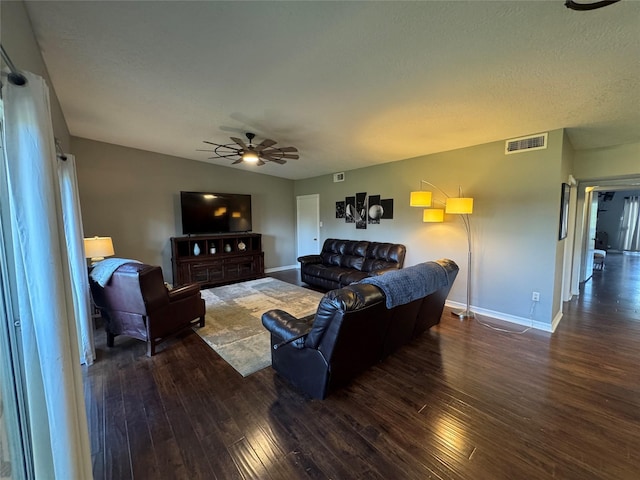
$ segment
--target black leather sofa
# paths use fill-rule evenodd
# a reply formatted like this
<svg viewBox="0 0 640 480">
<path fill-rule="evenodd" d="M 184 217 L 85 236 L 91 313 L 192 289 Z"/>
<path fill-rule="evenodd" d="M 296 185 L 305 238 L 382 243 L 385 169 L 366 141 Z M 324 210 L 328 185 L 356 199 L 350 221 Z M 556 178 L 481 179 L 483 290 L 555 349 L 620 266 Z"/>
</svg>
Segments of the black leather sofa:
<svg viewBox="0 0 640 480">
<path fill-rule="evenodd" d="M 320 254 L 302 256 L 297 259 L 301 266 L 301 278 L 306 284 L 328 290 L 339 288 L 361 280 L 367 277 L 380 274 L 392 270 L 403 268 L 406 251 L 405 246 L 401 244 L 333 239 L 326 239 Z"/>
<path fill-rule="evenodd" d="M 446 299 L 458 272 L 458 266 L 451 260 L 444 259 L 434 262 L 428 262 L 367 279 L 362 282 L 327 292 L 320 302 L 315 315 L 303 318 L 297 318 L 282 310 L 272 310 L 262 314 L 262 323 L 271 334 L 272 367 L 298 389 L 312 397 L 323 399 L 333 390 L 348 383 L 352 379 L 440 321 Z M 401 293 L 400 304 L 394 296 L 394 290 Z"/>
</svg>

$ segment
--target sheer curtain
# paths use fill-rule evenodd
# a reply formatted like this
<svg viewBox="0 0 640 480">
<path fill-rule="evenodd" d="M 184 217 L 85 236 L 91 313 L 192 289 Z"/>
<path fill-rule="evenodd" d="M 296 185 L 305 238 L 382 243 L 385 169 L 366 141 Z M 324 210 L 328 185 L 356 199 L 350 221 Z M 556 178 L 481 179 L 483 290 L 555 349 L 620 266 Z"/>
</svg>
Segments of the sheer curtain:
<svg viewBox="0 0 640 480">
<path fill-rule="evenodd" d="M 8 84 L 3 87 L 5 109 L 6 171 L 11 222 L 11 242 L 13 250 L 19 316 L 31 440 L 36 478 L 77 479 L 92 479 L 91 457 L 84 400 L 74 301 L 65 234 L 61 193 L 57 175 L 56 156 L 49 103 L 49 91 L 45 81 L 39 76 L 25 72 L 28 82 L 23 88 Z"/>
<path fill-rule="evenodd" d="M 640 196 L 625 197 L 621 222 L 619 245 L 621 250 L 630 251 L 640 251 Z"/>
<path fill-rule="evenodd" d="M 86 260 L 84 253 L 83 231 L 76 173 L 75 159 L 74 155 L 66 154 L 64 159 L 57 157 L 57 170 L 62 206 L 62 212 L 64 224 L 64 230 L 69 261 L 74 307 L 78 337 L 80 358 L 81 362 L 91 366 L 95 358 L 94 329 L 91 313 L 91 307 Z"/>
</svg>

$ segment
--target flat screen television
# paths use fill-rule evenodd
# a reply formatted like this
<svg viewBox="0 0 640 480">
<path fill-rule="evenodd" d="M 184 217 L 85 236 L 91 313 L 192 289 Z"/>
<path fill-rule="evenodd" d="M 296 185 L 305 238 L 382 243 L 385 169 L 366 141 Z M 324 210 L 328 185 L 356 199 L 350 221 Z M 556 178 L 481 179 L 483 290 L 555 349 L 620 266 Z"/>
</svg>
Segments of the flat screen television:
<svg viewBox="0 0 640 480">
<path fill-rule="evenodd" d="M 252 230 L 251 202 L 251 195 L 245 194 L 216 193 L 212 192 L 193 192 L 181 191 L 181 209 L 183 234 L 207 234 L 230 233 L 248 232 Z"/>
</svg>

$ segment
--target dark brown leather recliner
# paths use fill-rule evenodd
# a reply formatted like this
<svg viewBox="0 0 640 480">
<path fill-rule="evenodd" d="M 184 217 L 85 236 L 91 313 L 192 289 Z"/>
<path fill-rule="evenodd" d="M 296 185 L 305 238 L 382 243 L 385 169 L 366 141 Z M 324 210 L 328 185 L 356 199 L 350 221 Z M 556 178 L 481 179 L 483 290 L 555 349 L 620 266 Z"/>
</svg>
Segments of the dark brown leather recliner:
<svg viewBox="0 0 640 480">
<path fill-rule="evenodd" d="M 155 354 L 156 346 L 171 336 L 188 327 L 197 326 L 203 327 L 205 323 L 205 304 L 197 284 L 193 284 L 170 290 L 165 287 L 161 267 L 131 262 L 118 267 L 104 287 L 90 278 L 91 291 L 95 304 L 100 310 L 104 320 L 108 346 L 113 348 L 115 336 L 125 335 L 147 342 L 147 357 Z"/>
<path fill-rule="evenodd" d="M 348 383 L 356 376 L 376 363 L 381 361 L 440 321 L 446 299 L 459 270 L 452 260 L 442 259 L 435 262 L 427 262 L 369 278 L 342 288 L 329 291 L 321 300 L 315 314 L 304 318 L 297 318 L 285 311 L 277 309 L 266 312 L 262 315 L 262 324 L 271 334 L 272 368 L 301 391 L 314 398 L 323 399 L 332 391 Z"/>
</svg>

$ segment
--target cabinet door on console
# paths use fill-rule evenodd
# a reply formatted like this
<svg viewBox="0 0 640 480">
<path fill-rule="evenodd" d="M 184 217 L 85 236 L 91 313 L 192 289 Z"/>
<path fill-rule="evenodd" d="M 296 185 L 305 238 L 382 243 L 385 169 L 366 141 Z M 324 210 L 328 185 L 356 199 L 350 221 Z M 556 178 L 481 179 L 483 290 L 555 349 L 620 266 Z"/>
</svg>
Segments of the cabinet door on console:
<svg viewBox="0 0 640 480">
<path fill-rule="evenodd" d="M 241 257 L 230 258 L 225 261 L 224 272 L 225 278 L 232 279 L 248 277 L 256 274 L 256 264 L 253 256 L 239 256 Z"/>
<path fill-rule="evenodd" d="M 203 283 L 205 284 L 218 282 L 224 280 L 223 261 L 216 261 L 214 262 L 210 261 L 206 263 L 189 263 L 189 276 L 193 282 Z"/>
</svg>

